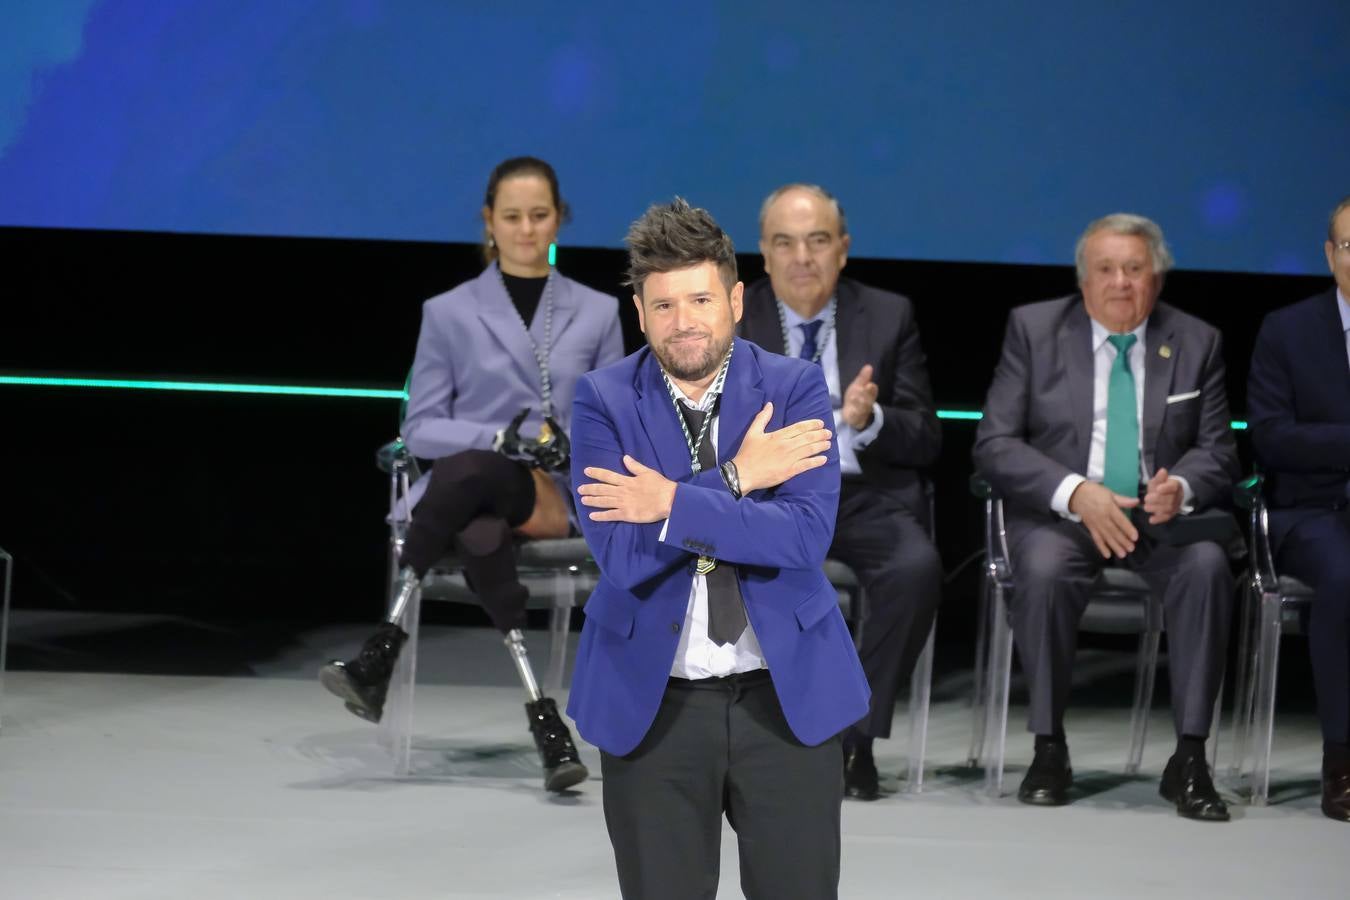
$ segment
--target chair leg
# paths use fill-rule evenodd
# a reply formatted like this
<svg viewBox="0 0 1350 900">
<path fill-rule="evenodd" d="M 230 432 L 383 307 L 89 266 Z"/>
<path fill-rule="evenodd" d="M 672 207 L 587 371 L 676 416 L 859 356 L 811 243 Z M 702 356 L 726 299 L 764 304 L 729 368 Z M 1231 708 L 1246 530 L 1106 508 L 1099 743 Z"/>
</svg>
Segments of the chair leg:
<svg viewBox="0 0 1350 900">
<path fill-rule="evenodd" d="M 977 602 L 976 645 L 975 651 L 972 699 L 972 736 L 967 757 L 967 767 L 977 767 L 983 758 L 985 733 L 986 675 L 990 620 L 989 610 L 994 580 L 986 573 Z"/>
<path fill-rule="evenodd" d="M 402 627 L 408 636 L 391 676 L 383 713 L 377 729 L 377 741 L 393 758 L 395 776 L 406 777 L 411 771 L 411 756 L 414 719 L 414 694 L 422 591 L 420 585 L 409 597 L 402 620 Z"/>
<path fill-rule="evenodd" d="M 553 575 L 553 600 L 549 621 L 550 643 L 550 658 L 544 681 L 544 688 L 546 694 L 557 693 L 561 689 L 565 675 L 571 612 L 574 598 L 574 581 L 571 572 L 559 571 Z"/>
<path fill-rule="evenodd" d="M 1221 734 L 1222 699 L 1227 675 L 1226 670 L 1220 674 L 1221 676 L 1212 713 L 1210 735 L 1213 739 L 1209 756 L 1210 769 L 1212 773 L 1218 773 L 1220 752 Z"/>
<path fill-rule="evenodd" d="M 1131 742 L 1125 768 L 1127 774 L 1134 775 L 1139 771 L 1146 741 L 1155 682 L 1160 633 L 1155 627 L 1151 627 L 1140 636 L 1136 665 L 1135 691 L 1131 719 Z"/>
<path fill-rule="evenodd" d="M 911 679 L 908 720 L 909 726 L 908 753 L 908 774 L 905 790 L 909 793 L 919 793 L 923 790 L 924 767 L 931 695 L 931 685 L 936 624 L 930 630 L 922 652 L 917 660 Z"/>
<path fill-rule="evenodd" d="M 8 637 L 8 622 L 9 618 L 13 562 L 12 557 L 4 550 L 0 548 L 0 560 L 4 564 L 3 593 L 0 597 L 0 727 L 2 727 L 3 717 L 4 686 L 6 667 L 6 652 Z"/>
<path fill-rule="evenodd" d="M 1255 672 L 1256 700 L 1251 728 L 1254 747 L 1252 801 L 1254 806 L 1265 806 L 1268 800 L 1277 680 L 1281 630 L 1282 599 L 1278 593 L 1264 593 L 1260 598 L 1258 636 L 1258 662 Z"/>
<path fill-rule="evenodd" d="M 990 656 L 987 666 L 985 737 L 986 749 L 984 754 L 985 774 L 985 792 L 996 799 L 1002 795 L 1013 643 L 1013 635 L 1008 619 L 1005 595 L 1001 587 L 995 584 L 990 612 Z M 990 738 L 993 742 L 992 751 L 986 746 Z"/>
<path fill-rule="evenodd" d="M 1253 628 L 1257 612 L 1255 599 L 1257 595 L 1251 579 L 1247 577 L 1244 581 L 1239 611 L 1239 644 L 1235 661 L 1237 666 L 1233 703 L 1231 741 L 1234 755 L 1228 766 L 1228 775 L 1235 779 L 1242 776 L 1250 749 L 1250 725 L 1254 707 L 1254 671 L 1256 663 L 1256 646 L 1253 640 Z"/>
</svg>

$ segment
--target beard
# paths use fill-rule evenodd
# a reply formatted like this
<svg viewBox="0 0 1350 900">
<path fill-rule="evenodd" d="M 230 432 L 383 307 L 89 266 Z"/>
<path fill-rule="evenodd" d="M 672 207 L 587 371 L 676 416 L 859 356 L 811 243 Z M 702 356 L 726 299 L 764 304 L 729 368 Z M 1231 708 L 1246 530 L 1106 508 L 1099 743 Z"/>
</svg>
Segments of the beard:
<svg viewBox="0 0 1350 900">
<path fill-rule="evenodd" d="M 697 382 L 715 373 L 730 350 L 733 338 L 729 332 L 721 342 L 711 336 L 701 349 L 686 347 L 683 352 L 672 348 L 671 341 L 677 338 L 694 336 L 697 332 L 686 332 L 672 336 L 660 345 L 652 344 L 651 349 L 668 375 L 681 381 Z M 682 345 L 675 344 L 674 348 Z"/>
</svg>

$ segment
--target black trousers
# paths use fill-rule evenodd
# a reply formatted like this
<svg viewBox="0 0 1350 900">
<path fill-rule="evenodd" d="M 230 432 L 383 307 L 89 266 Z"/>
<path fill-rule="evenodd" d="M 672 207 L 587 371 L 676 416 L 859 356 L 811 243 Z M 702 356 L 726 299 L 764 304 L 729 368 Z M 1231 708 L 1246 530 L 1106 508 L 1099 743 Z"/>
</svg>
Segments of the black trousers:
<svg viewBox="0 0 1350 900">
<path fill-rule="evenodd" d="M 738 836 L 742 892 L 752 900 L 830 900 L 837 897 L 840 854 L 840 819 L 843 790 L 841 745 L 838 736 L 812 748 L 801 744 L 790 731 L 767 673 L 737 680 L 670 681 L 652 727 L 636 750 L 622 758 L 602 752 L 603 802 L 607 827 L 615 854 L 621 892 L 625 900 L 696 900 L 716 898 L 719 876 L 721 821 L 724 813 Z"/>
<path fill-rule="evenodd" d="M 1106 563 L 1082 524 L 1066 520 L 1032 529 L 1011 549 L 1015 589 L 1009 599 L 1015 644 L 1030 688 L 1029 732 L 1048 735 L 1062 731 L 1080 620 L 1086 607 L 1092 582 Z M 1135 549 L 1121 564 L 1137 572 L 1162 601 L 1167 643 L 1174 723 L 1178 734 L 1208 735 L 1222 671 L 1234 603 L 1234 585 L 1227 557 L 1218 543 L 1209 541 L 1169 547 L 1142 535 Z"/>
<path fill-rule="evenodd" d="M 1283 540 L 1278 557 L 1279 571 L 1296 576 L 1314 588 L 1315 596 L 1303 625 L 1308 638 L 1318 710 L 1324 741 L 1345 743 L 1350 740 L 1350 511 L 1340 510 L 1300 522 Z"/>
<path fill-rule="evenodd" d="M 438 561 L 453 550 L 462 560 L 467 581 L 501 632 L 524 627 L 527 590 L 519 581 L 514 556 L 513 528 L 523 524 L 533 511 L 536 498 L 533 479 L 528 466 L 490 451 L 470 450 L 437 460 L 427 478 L 428 487 L 416 506 L 400 560 L 420 578 Z"/>
<path fill-rule="evenodd" d="M 940 558 L 926 528 L 896 496 L 862 482 L 850 479 L 843 481 L 835 535 L 828 555 L 852 567 L 866 590 L 866 621 L 854 625 L 859 631 L 859 654 L 872 694 L 868 715 L 855 726 L 864 736 L 889 738 L 898 693 L 913 669 L 929 633 L 940 602 L 943 571 Z"/>
</svg>

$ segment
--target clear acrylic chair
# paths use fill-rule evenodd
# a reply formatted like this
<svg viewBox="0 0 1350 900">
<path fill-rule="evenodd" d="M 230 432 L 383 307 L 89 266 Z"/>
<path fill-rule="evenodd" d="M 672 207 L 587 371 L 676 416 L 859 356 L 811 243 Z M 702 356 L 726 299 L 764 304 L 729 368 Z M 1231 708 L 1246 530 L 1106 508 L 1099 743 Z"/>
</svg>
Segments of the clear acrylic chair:
<svg viewBox="0 0 1350 900">
<path fill-rule="evenodd" d="M 1007 541 L 1002 500 L 993 492 L 992 487 L 977 474 L 971 478 L 971 492 L 985 503 L 985 575 L 977 615 L 977 638 L 971 744 L 967 764 L 985 768 L 984 790 L 992 797 L 1002 796 L 1014 636 L 1008 618 L 1008 598 L 1015 584 Z M 1147 735 L 1163 619 L 1161 605 L 1140 576 L 1127 570 L 1106 567 L 1092 586 L 1089 602 L 1079 626 L 1082 631 L 1119 634 L 1139 633 L 1130 741 L 1125 764 L 1126 774 L 1138 773 Z"/>
<path fill-rule="evenodd" d="M 1243 588 L 1239 628 L 1238 671 L 1232 719 L 1233 758 L 1228 770 L 1229 777 L 1245 783 L 1252 805 L 1265 806 L 1268 801 L 1281 635 L 1302 633 L 1301 621 L 1312 599 L 1314 590 L 1296 578 L 1277 575 L 1269 541 L 1268 516 L 1262 493 L 1264 479 L 1257 474 L 1234 487 L 1235 504 L 1249 512 L 1249 567 Z"/>
<path fill-rule="evenodd" d="M 921 793 L 923 788 L 924 767 L 929 714 L 936 624 L 933 625 L 911 675 L 908 711 L 907 775 L 903 790 L 907 793 Z M 859 644 L 866 621 L 866 594 L 852 569 L 838 560 L 827 559 L 824 566 L 826 576 L 848 605 L 844 611 L 845 617 L 854 623 L 855 642 Z"/>
<path fill-rule="evenodd" d="M 564 684 L 572 608 L 583 605 L 598 580 L 598 572 L 583 538 L 529 541 L 517 549 L 517 571 L 530 596 L 526 609 L 549 609 L 549 660 L 542 683 L 545 693 L 556 693 Z M 412 772 L 412 739 L 414 731 L 414 698 L 420 613 L 423 599 L 478 605 L 478 601 L 465 582 L 456 559 L 452 555 L 440 561 L 426 575 L 405 608 L 402 625 L 408 636 L 393 672 L 377 734 L 378 743 L 392 756 L 396 775 L 405 776 Z M 410 519 L 398 513 L 407 507 L 402 501 L 417 473 L 415 460 L 399 440 L 380 448 L 377 463 L 390 475 L 390 532 L 388 546 L 388 589 L 391 602 L 396 593 L 400 555 Z"/>
</svg>

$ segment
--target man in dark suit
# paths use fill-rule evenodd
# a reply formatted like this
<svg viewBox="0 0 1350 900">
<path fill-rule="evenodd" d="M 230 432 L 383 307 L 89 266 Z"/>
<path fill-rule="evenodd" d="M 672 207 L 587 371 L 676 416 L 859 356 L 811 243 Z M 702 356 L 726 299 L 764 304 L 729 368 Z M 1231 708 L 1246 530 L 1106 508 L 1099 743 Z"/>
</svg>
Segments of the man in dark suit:
<svg viewBox="0 0 1350 900">
<path fill-rule="evenodd" d="M 855 569 L 867 594 L 866 622 L 858 623 L 859 654 L 873 694 L 869 713 L 844 735 L 846 794 L 870 801 L 880 796 L 872 745 L 875 738 L 889 738 L 897 694 L 926 642 L 940 598 L 942 565 L 929 534 L 929 504 L 918 469 L 934 462 L 940 449 L 940 433 L 912 304 L 907 298 L 839 277 L 847 259 L 850 239 L 841 207 L 829 193 L 814 185 L 792 184 L 776 189 L 762 205 L 760 246 L 768 276 L 747 288 L 741 336 L 773 352 L 810 359 L 821 366 L 829 386 L 840 456 L 842 483 L 838 518 L 830 555 Z"/>
<path fill-rule="evenodd" d="M 1324 251 L 1336 283 L 1333 289 L 1267 315 L 1258 335 L 1249 373 L 1248 402 L 1251 436 L 1257 461 L 1265 472 L 1271 541 L 1278 569 L 1308 582 L 1317 591 L 1306 622 L 1319 716 L 1324 738 L 1322 810 L 1328 817 L 1350 822 L 1350 197 L 1344 198 L 1332 212 Z"/>
<path fill-rule="evenodd" d="M 1017 308 L 1010 313 L 1001 358 L 990 386 L 974 449 L 974 464 L 1003 498 L 1016 588 L 1010 602 L 1015 641 L 1031 692 L 1029 729 L 1035 734 L 1035 757 L 1018 792 L 1021 801 L 1041 805 L 1066 804 L 1072 776 L 1063 724 L 1078 626 L 1093 578 L 1109 563 L 1137 570 L 1163 602 L 1178 746 L 1164 772 L 1160 791 L 1185 817 L 1225 821 L 1229 815 L 1210 778 L 1204 747 L 1220 682 L 1232 606 L 1233 584 L 1226 553 L 1217 540 L 1186 540 L 1175 518 L 1213 506 L 1228 494 L 1239 471 L 1226 398 L 1220 333 L 1210 325 L 1156 300 L 1172 260 L 1158 225 L 1140 215 L 1113 214 L 1090 224 L 1075 249 L 1080 294 Z"/>
<path fill-rule="evenodd" d="M 711 898 L 717 891 L 721 823 L 724 813 L 737 831 L 745 896 L 820 900 L 838 895 L 842 790 L 840 732 L 867 708 L 867 684 L 831 587 L 821 569 L 833 531 L 839 488 L 838 457 L 826 423 L 831 405 L 820 368 L 772 354 L 733 336 L 743 303 L 732 242 L 707 212 L 680 201 L 651 208 L 629 231 L 629 280 L 648 347 L 580 379 L 572 419 L 573 472 L 583 531 L 602 574 L 587 604 L 568 710 L 582 735 L 602 749 L 604 808 L 624 898 Z"/>
</svg>

